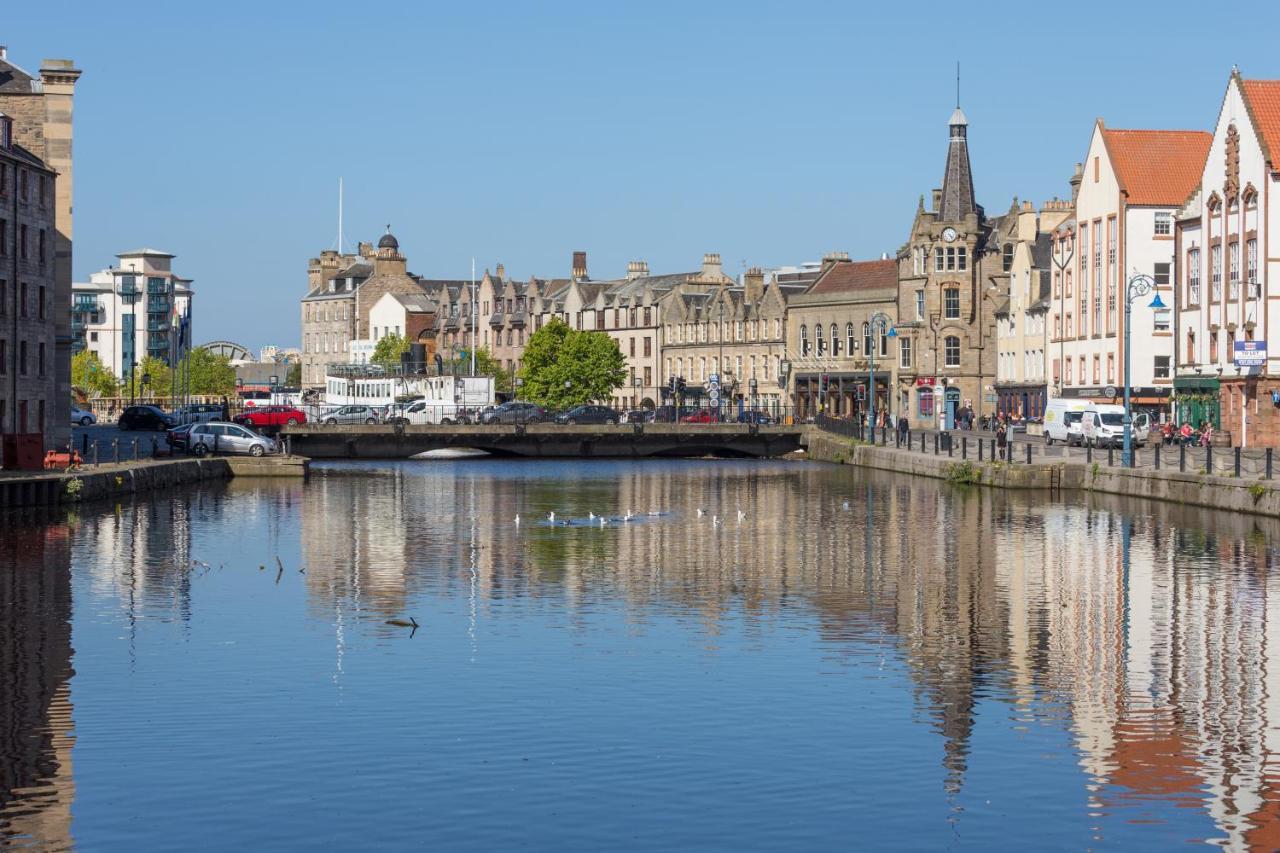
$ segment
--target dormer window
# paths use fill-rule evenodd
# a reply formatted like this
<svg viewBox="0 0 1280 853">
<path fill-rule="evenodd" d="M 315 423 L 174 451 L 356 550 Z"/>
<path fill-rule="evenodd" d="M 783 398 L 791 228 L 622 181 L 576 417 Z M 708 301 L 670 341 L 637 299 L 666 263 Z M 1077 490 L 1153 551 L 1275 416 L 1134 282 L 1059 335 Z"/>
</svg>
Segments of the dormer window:
<svg viewBox="0 0 1280 853">
<path fill-rule="evenodd" d="M 1003 247 L 1002 268 L 1003 272 L 1009 272 L 1012 268 L 1014 257 L 1014 247 L 1012 243 L 1008 243 Z"/>
<path fill-rule="evenodd" d="M 0 147 L 8 151 L 12 145 L 12 119 L 6 116 L 0 115 Z"/>
</svg>

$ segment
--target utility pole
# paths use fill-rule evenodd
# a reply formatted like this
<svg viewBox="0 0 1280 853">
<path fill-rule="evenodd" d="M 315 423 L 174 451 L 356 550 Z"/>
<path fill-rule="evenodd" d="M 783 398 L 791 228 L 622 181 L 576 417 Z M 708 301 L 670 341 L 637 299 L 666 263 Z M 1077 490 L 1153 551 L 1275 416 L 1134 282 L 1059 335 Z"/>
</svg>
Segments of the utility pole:
<svg viewBox="0 0 1280 853">
<path fill-rule="evenodd" d="M 476 376 L 477 360 L 476 352 L 478 337 L 478 322 L 479 316 L 478 311 L 475 275 L 475 258 L 471 259 L 471 311 L 473 322 L 471 333 L 471 376 Z"/>
</svg>

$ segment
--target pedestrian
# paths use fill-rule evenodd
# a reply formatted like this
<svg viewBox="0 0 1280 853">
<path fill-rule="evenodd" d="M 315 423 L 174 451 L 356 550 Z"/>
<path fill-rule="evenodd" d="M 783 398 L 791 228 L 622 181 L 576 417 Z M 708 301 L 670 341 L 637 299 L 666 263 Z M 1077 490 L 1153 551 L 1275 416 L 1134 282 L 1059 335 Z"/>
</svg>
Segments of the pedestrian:
<svg viewBox="0 0 1280 853">
<path fill-rule="evenodd" d="M 1007 441 L 1007 431 L 1003 419 L 1000 419 L 997 424 L 996 431 L 996 438 L 998 447 L 1002 449 L 1006 447 Z"/>
<path fill-rule="evenodd" d="M 897 429 L 899 436 L 900 443 L 904 443 L 907 441 L 909 432 L 909 426 L 908 421 L 905 415 L 900 414 L 897 423 Z"/>
<path fill-rule="evenodd" d="M 1201 445 L 1205 447 L 1211 447 L 1213 435 L 1214 430 L 1212 424 L 1206 421 L 1203 424 L 1201 432 Z"/>
<path fill-rule="evenodd" d="M 1190 422 L 1184 422 L 1179 431 L 1179 437 L 1182 445 L 1190 445 L 1192 441 L 1193 430 L 1191 426 Z"/>
<path fill-rule="evenodd" d="M 224 395 L 221 399 L 221 419 L 225 422 L 230 420 L 230 416 L 229 405 L 227 397 Z"/>
</svg>

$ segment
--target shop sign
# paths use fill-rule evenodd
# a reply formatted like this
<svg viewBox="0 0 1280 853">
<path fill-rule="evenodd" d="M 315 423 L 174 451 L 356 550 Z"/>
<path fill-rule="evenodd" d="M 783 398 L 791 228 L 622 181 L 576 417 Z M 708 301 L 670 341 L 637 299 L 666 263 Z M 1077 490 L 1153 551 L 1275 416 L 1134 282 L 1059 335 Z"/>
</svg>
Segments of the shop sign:
<svg viewBox="0 0 1280 853">
<path fill-rule="evenodd" d="M 1246 340 L 1234 342 L 1234 363 L 1241 367 L 1258 367 L 1265 366 L 1267 359 L 1267 346 L 1265 340 Z"/>
<path fill-rule="evenodd" d="M 936 383 L 936 378 L 932 377 L 918 377 L 916 380 L 917 387 L 926 386 L 934 386 Z"/>
</svg>

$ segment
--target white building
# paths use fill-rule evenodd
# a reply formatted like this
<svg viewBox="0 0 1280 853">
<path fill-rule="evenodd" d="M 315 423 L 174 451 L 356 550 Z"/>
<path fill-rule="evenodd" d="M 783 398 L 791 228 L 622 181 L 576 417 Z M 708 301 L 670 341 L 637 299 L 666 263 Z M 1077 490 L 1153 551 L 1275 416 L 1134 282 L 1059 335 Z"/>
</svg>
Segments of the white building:
<svg viewBox="0 0 1280 853">
<path fill-rule="evenodd" d="M 1158 415 L 1167 410 L 1172 388 L 1173 333 L 1171 272 L 1174 253 L 1174 215 L 1196 190 L 1211 136 L 1203 131 L 1163 130 L 1111 130 L 1099 119 L 1094 126 L 1076 197 L 1074 223 L 1067 223 L 1055 239 L 1055 267 L 1062 271 L 1054 279 L 1051 346 L 1061 374 L 1061 396 L 1110 401 L 1103 389 L 1123 387 L 1124 342 L 1123 313 L 1127 281 L 1139 273 L 1153 277 L 1166 310 L 1149 309 L 1154 293 L 1133 300 L 1131 336 L 1131 383 L 1134 408 Z"/>
<path fill-rule="evenodd" d="M 92 274 L 88 283 L 73 283 L 72 308 L 72 330 L 77 350 L 86 349 L 95 353 L 108 370 L 118 377 L 126 377 L 132 367 L 150 355 L 172 365 L 192 348 L 192 280 L 179 277 L 171 269 L 172 254 L 148 248 L 118 254 L 120 265 Z"/>
<path fill-rule="evenodd" d="M 1280 396 L 1280 361 L 1280 353 L 1267 347 L 1272 322 L 1280 329 L 1280 179 L 1280 80 L 1246 80 L 1232 71 L 1200 176 L 1200 193 L 1179 213 L 1177 233 L 1178 283 L 1178 418 L 1197 427 L 1206 420 L 1230 434 L 1234 444 L 1245 446 L 1275 446 L 1280 440 Z M 1261 351 L 1252 359 L 1237 351 Z"/>
</svg>

